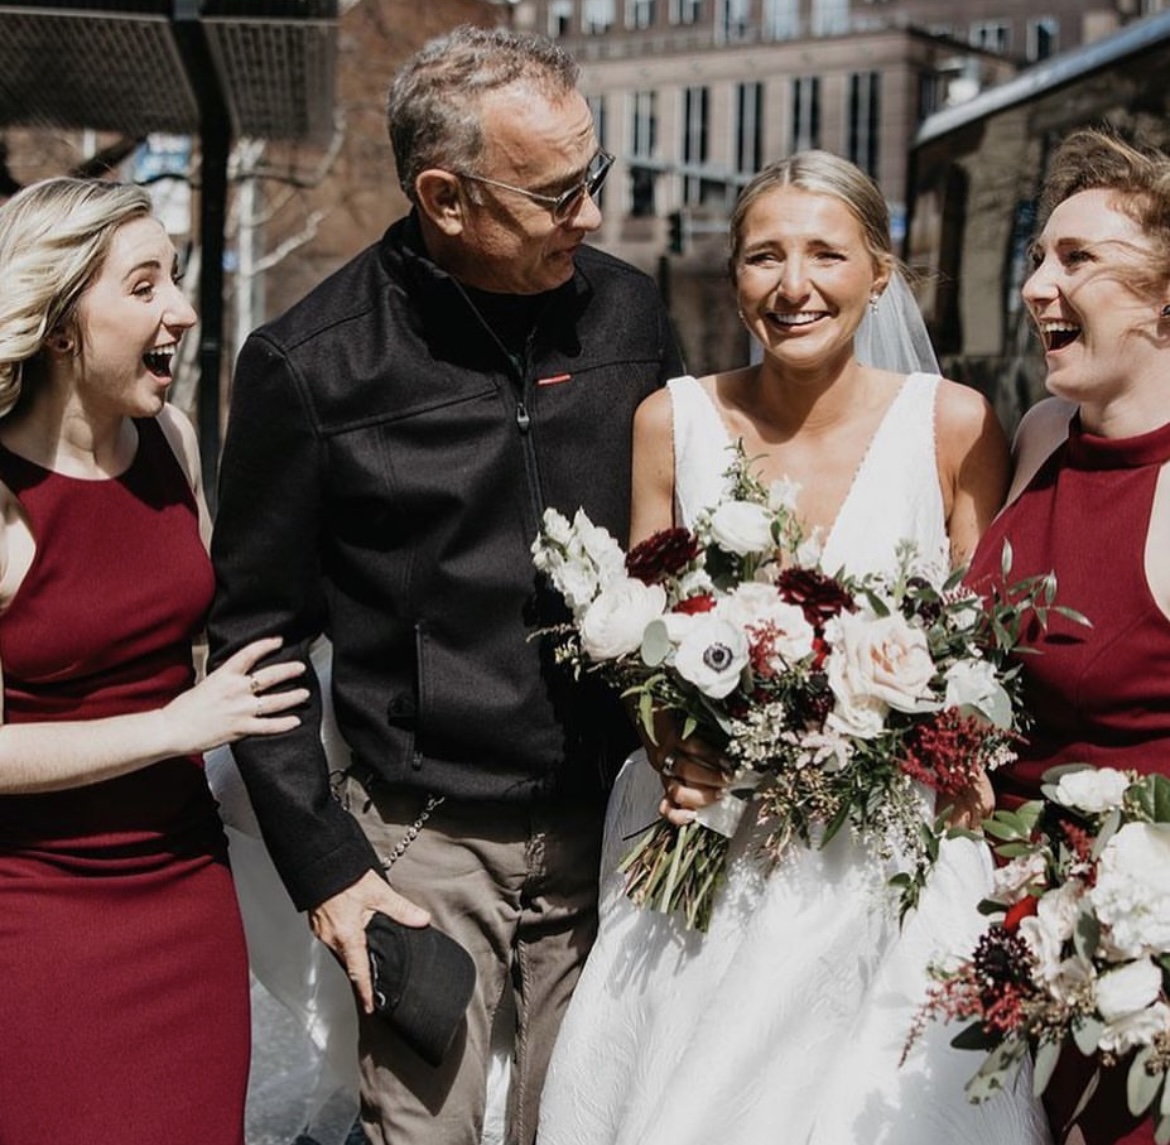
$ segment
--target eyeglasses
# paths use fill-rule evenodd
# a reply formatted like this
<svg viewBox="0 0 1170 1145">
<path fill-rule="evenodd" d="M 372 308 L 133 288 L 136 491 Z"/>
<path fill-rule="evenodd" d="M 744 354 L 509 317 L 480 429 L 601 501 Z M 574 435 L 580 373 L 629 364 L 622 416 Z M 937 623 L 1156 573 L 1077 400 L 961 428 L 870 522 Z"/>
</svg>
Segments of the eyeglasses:
<svg viewBox="0 0 1170 1145">
<path fill-rule="evenodd" d="M 558 196 L 545 195 L 500 181 L 465 172 L 455 172 L 459 177 L 522 195 L 547 207 L 555 223 L 563 224 L 573 216 L 585 195 L 595 198 L 603 185 L 615 160 L 613 155 L 599 150 L 590 162 L 583 180 Z"/>
</svg>

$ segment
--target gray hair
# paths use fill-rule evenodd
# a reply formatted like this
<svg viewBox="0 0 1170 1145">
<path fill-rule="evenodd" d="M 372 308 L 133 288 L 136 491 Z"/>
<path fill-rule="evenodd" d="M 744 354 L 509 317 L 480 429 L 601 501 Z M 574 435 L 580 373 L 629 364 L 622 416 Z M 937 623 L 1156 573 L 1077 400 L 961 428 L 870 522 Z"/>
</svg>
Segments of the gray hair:
<svg viewBox="0 0 1170 1145">
<path fill-rule="evenodd" d="M 420 173 L 430 168 L 465 170 L 474 166 L 485 147 L 480 117 L 484 95 L 520 82 L 531 85 L 535 91 L 559 98 L 575 89 L 580 68 L 564 50 L 543 36 L 500 28 L 485 29 L 463 24 L 447 34 L 431 40 L 401 68 L 390 86 L 387 105 L 388 129 L 402 189 L 411 202 L 416 202 L 415 184 Z"/>
<path fill-rule="evenodd" d="M 0 370 L 0 417 L 9 412 L 20 398 L 23 366 L 39 354 L 50 334 L 72 326 L 79 297 L 101 269 L 118 227 L 131 220 L 152 215 L 151 196 L 139 186 L 104 181 L 59 177 L 32 184 L 0 206 Z"/>
<path fill-rule="evenodd" d="M 731 273 L 734 277 L 741 246 L 743 226 L 749 209 L 760 198 L 774 188 L 786 186 L 813 193 L 830 195 L 842 201 L 861 224 L 865 246 L 879 267 L 893 267 L 897 263 L 892 247 L 889 210 L 882 192 L 873 179 L 851 162 L 828 151 L 814 149 L 798 152 L 763 168 L 741 192 L 731 219 L 729 232 Z"/>
</svg>

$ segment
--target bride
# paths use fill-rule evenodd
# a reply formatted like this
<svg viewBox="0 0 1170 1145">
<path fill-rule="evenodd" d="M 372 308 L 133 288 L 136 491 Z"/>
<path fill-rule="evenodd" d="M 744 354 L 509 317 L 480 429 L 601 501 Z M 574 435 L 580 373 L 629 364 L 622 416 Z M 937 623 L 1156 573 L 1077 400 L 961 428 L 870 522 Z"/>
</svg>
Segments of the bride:
<svg viewBox="0 0 1170 1145">
<path fill-rule="evenodd" d="M 951 1032 L 936 1024 L 899 1065 L 932 959 L 966 950 L 982 927 L 975 907 L 989 885 L 991 866 L 986 846 L 966 837 L 947 840 L 919 907 L 900 927 L 886 872 L 844 830 L 824 850 L 793 846 L 769 876 L 756 855 L 762 832 L 745 818 L 732 843 L 730 867 L 707 934 L 684 931 L 674 919 L 632 906 L 615 869 L 632 836 L 661 812 L 680 824 L 720 796 L 723 779 L 714 750 L 663 721 L 657 744 L 627 761 L 611 798 L 606 831 L 600 933 L 564 1022 L 543 1095 L 540 1145 L 844 1145 L 1041 1145 L 1049 1139 L 1027 1079 L 981 1106 L 967 1104 L 963 1087 L 981 1059 L 948 1047 Z M 926 373 L 899 374 L 860 364 L 855 338 L 868 310 L 896 311 L 895 290 L 909 295 L 896 272 L 885 203 L 874 183 L 849 162 L 814 150 L 769 166 L 743 191 L 731 222 L 731 266 L 742 320 L 764 350 L 761 364 L 704 378 L 681 377 L 643 403 L 635 419 L 632 542 L 695 517 L 718 500 L 731 445 L 739 439 L 762 481 L 795 481 L 802 524 L 820 537 L 822 568 L 860 573 L 893 569 L 899 541 L 913 540 L 924 570 L 938 580 L 967 559 L 1001 502 L 1009 470 L 1005 440 L 988 406 L 975 392 Z M 974 792 L 955 810 L 955 822 L 973 825 L 987 808 L 985 792 Z M 891 325 L 876 312 L 865 325 L 878 332 Z"/>
</svg>

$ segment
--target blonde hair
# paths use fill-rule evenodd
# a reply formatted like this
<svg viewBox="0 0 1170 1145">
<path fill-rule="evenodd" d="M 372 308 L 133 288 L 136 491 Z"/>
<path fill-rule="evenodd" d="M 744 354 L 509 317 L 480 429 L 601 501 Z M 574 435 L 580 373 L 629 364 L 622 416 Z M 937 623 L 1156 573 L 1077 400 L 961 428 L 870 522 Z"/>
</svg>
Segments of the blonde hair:
<svg viewBox="0 0 1170 1145">
<path fill-rule="evenodd" d="M 25 365 L 40 353 L 53 332 L 71 332 L 78 299 L 102 267 L 117 229 L 128 221 L 152 214 L 150 195 L 141 187 L 111 182 L 61 177 L 34 183 L 0 206 L 0 365 L 0 417 L 10 412 L 20 398 Z"/>
<path fill-rule="evenodd" d="M 898 266 L 892 247 L 889 210 L 881 190 L 873 180 L 853 163 L 828 151 L 813 149 L 799 152 L 766 166 L 745 186 L 738 199 L 730 223 L 730 269 L 734 279 L 741 247 L 743 228 L 747 213 L 755 202 L 775 188 L 789 186 L 806 192 L 829 195 L 842 201 L 859 222 L 866 247 L 877 267 L 884 269 Z"/>
</svg>

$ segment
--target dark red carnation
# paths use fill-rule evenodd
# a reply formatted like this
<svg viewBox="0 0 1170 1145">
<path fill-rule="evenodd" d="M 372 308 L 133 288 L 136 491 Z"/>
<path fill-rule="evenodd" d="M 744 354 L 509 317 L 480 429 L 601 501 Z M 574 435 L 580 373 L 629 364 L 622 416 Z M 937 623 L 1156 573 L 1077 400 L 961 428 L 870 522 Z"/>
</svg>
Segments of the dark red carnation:
<svg viewBox="0 0 1170 1145">
<path fill-rule="evenodd" d="M 706 594 L 701 594 L 681 600 L 675 605 L 673 611 L 690 615 L 708 612 L 714 609 L 716 602 L 713 596 Z"/>
<path fill-rule="evenodd" d="M 823 628 L 826 622 L 844 611 L 854 611 L 856 607 L 848 592 L 835 580 L 816 569 L 795 567 L 786 569 L 778 577 L 777 586 L 781 595 L 786 601 L 801 608 L 809 624 L 817 628 Z"/>
<path fill-rule="evenodd" d="M 682 528 L 670 528 L 655 533 L 631 549 L 626 559 L 626 568 L 630 576 L 648 584 L 660 583 L 666 577 L 678 575 L 700 553 L 699 541 L 689 530 Z"/>
</svg>

